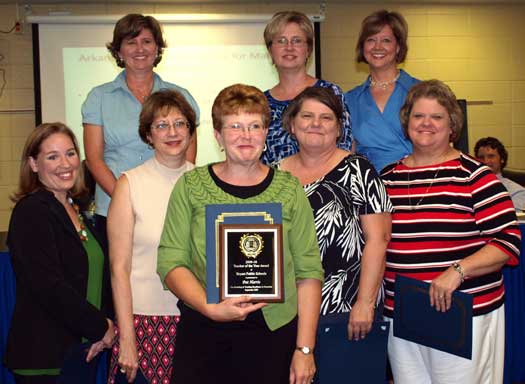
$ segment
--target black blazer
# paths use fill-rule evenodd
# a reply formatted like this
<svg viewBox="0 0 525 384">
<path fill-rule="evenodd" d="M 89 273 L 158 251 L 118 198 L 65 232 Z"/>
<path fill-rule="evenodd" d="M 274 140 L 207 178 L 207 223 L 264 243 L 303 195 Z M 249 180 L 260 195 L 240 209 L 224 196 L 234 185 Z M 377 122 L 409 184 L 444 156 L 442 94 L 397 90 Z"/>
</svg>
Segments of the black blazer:
<svg viewBox="0 0 525 384">
<path fill-rule="evenodd" d="M 30 369 L 61 368 L 66 349 L 79 342 L 83 336 L 91 341 L 98 341 L 103 337 L 108 327 L 105 315 L 86 300 L 88 273 L 88 258 L 81 241 L 63 205 L 48 190 L 39 190 L 25 197 L 16 204 L 10 220 L 7 242 L 16 279 L 16 301 L 11 326 L 8 337 L 5 361 L 9 369 Z"/>
</svg>

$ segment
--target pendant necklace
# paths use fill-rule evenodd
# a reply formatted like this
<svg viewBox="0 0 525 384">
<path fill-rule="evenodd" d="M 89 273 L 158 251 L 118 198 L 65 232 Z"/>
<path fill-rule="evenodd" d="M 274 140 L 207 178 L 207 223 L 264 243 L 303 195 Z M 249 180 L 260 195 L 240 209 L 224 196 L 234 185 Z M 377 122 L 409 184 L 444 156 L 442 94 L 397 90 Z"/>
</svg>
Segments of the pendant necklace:
<svg viewBox="0 0 525 384">
<path fill-rule="evenodd" d="M 438 165 L 444 162 L 450 150 L 447 150 L 442 156 L 440 160 L 436 163 L 438 167 L 433 176 L 432 179 L 431 183 L 427 186 L 424 193 L 419 199 L 415 205 L 412 205 L 412 200 L 410 190 L 410 173 L 408 170 L 407 175 L 407 194 L 410 210 L 415 210 L 420 204 L 425 197 L 427 197 L 427 194 L 434 183 L 441 169 L 442 168 Z"/>
</svg>

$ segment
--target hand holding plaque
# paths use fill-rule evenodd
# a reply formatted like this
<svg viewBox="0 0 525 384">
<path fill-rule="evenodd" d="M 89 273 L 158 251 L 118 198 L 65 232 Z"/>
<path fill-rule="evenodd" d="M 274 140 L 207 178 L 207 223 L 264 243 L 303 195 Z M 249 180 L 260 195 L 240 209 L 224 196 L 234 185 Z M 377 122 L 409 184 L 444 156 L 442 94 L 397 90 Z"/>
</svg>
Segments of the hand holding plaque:
<svg viewBox="0 0 525 384">
<path fill-rule="evenodd" d="M 220 224 L 219 229 L 219 292 L 220 300 L 247 295 L 251 297 L 253 302 L 284 302 L 283 284 L 282 229 L 281 224 Z"/>
</svg>

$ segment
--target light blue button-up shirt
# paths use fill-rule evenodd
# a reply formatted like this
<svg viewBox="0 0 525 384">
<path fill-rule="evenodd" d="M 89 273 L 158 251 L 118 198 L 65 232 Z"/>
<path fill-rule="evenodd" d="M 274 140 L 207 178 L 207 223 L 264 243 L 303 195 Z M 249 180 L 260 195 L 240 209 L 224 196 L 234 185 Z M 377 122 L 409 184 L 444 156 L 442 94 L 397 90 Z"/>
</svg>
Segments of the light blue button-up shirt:
<svg viewBox="0 0 525 384">
<path fill-rule="evenodd" d="M 125 78 L 126 74 L 124 70 L 111 82 L 92 88 L 82 106 L 82 118 L 83 123 L 102 126 L 104 137 L 104 161 L 117 179 L 123 171 L 124 172 L 137 166 L 153 156 L 153 151 L 140 138 L 138 133 L 139 117 L 142 106 L 129 89 Z M 181 93 L 195 110 L 199 117 L 199 109 L 195 100 L 187 90 L 174 84 L 162 80 L 158 75 L 154 74 L 153 92 L 163 89 L 173 89 Z M 107 216 L 110 198 L 97 183 L 95 195 L 96 213 L 103 216 Z"/>
<path fill-rule="evenodd" d="M 412 152 L 412 144 L 405 136 L 399 118 L 399 113 L 410 88 L 419 81 L 409 75 L 404 71 L 400 69 L 400 76 L 396 82 L 394 90 L 386 104 L 382 114 L 370 93 L 370 77 L 361 85 L 356 87 L 345 94 L 345 101 L 352 117 L 352 130 L 356 143 L 356 152 L 367 157 L 378 173 L 387 165 L 400 159 Z"/>
</svg>

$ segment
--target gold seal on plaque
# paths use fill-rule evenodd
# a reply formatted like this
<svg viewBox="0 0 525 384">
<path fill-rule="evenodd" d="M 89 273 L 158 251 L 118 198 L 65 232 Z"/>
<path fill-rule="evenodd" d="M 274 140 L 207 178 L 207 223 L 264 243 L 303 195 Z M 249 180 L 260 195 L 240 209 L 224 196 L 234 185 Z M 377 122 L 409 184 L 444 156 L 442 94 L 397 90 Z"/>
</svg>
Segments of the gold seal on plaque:
<svg viewBox="0 0 525 384">
<path fill-rule="evenodd" d="M 239 242 L 240 250 L 246 257 L 251 258 L 256 258 L 261 252 L 264 247 L 264 243 L 263 238 L 258 234 L 254 233 L 252 234 L 244 234 L 241 238 Z"/>
</svg>

